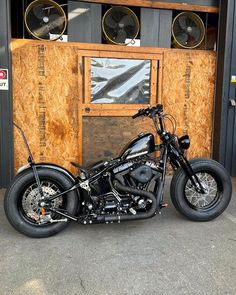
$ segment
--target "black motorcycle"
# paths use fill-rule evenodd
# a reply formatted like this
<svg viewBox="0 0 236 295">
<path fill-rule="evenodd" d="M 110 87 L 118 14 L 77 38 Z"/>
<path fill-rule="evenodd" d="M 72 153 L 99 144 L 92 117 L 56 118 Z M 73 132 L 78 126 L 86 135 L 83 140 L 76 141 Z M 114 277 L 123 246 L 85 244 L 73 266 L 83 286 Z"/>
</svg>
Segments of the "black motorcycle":
<svg viewBox="0 0 236 295">
<path fill-rule="evenodd" d="M 29 153 L 28 164 L 17 175 L 6 192 L 4 205 L 7 218 L 14 228 L 28 236 L 38 238 L 51 236 L 61 231 L 68 225 L 70 220 L 83 224 L 104 223 L 109 223 L 151 218 L 157 214 L 162 208 L 167 206 L 163 199 L 163 192 L 168 162 L 175 170 L 171 183 L 170 191 L 173 204 L 178 211 L 189 219 L 196 221 L 209 221 L 220 215 L 227 207 L 231 199 L 232 187 L 230 176 L 223 166 L 215 161 L 203 158 L 198 158 L 187 161 L 185 151 L 190 147 L 190 138 L 186 135 L 179 138 L 175 135 L 175 119 L 170 115 L 164 114 L 162 105 L 158 105 L 151 108 L 141 109 L 132 118 L 147 116 L 152 119 L 161 143 L 156 146 L 153 134 L 149 133 L 139 135 L 124 148 L 119 157 L 108 161 L 101 161 L 89 167 L 83 167 L 76 163 L 70 163 L 78 168 L 78 176 L 74 177 L 70 172 L 59 166 L 49 163 L 35 163 L 23 130 L 15 124 L 21 133 Z M 165 130 L 165 118 L 172 122 L 174 129 L 172 133 Z"/>
</svg>

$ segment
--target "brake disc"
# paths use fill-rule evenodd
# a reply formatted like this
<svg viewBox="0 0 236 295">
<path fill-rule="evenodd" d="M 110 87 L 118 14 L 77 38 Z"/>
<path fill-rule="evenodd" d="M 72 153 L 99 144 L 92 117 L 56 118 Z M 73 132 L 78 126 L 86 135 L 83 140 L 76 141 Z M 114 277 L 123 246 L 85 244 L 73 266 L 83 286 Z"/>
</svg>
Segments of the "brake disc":
<svg viewBox="0 0 236 295">
<path fill-rule="evenodd" d="M 23 195 L 22 200 L 22 207 L 24 211 L 27 216 L 35 221 L 39 221 L 40 219 L 41 211 L 41 207 L 39 206 L 39 202 L 41 198 L 38 187 L 36 183 L 34 183 L 27 188 Z M 53 183 L 49 181 L 42 181 L 41 183 L 41 187 L 43 192 L 46 199 L 58 193 L 60 193 L 60 189 Z M 62 197 L 61 197 L 54 199 L 51 203 L 51 207 L 54 208 L 58 208 L 62 205 L 62 201 L 63 201 Z"/>
</svg>

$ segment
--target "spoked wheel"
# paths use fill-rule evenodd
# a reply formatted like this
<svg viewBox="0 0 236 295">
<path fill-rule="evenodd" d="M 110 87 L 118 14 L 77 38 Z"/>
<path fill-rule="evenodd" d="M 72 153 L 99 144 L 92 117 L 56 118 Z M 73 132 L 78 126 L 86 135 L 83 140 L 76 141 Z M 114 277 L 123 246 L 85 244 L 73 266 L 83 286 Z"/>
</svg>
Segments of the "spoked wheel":
<svg viewBox="0 0 236 295">
<path fill-rule="evenodd" d="M 205 172 L 201 173 L 195 173 L 206 192 L 204 193 L 200 193 L 196 191 L 191 181 L 189 179 L 187 182 L 185 188 L 185 195 L 187 200 L 192 207 L 198 209 L 207 210 L 212 208 L 219 200 L 222 194 L 220 187 L 219 189 L 215 179 L 213 176 Z"/>
<path fill-rule="evenodd" d="M 215 161 L 207 159 L 192 159 L 190 163 L 200 182 L 205 190 L 205 193 L 201 193 L 197 192 L 194 186 L 183 169 L 179 168 L 173 177 L 171 184 L 171 199 L 176 209 L 182 214 L 192 220 L 201 221 L 206 221 L 214 219 L 222 213 L 227 207 L 231 199 L 232 187 L 231 180 L 229 175 L 222 165 Z"/>
<path fill-rule="evenodd" d="M 33 174 L 32 169 L 28 169 L 17 175 L 17 176 L 5 194 L 4 206 L 6 215 L 9 221 L 13 226 L 16 229 L 20 232 L 28 236 L 37 238 L 48 237 L 61 231 L 68 225 L 69 220 L 58 214 L 46 208 L 39 206 L 41 196 Z M 52 169 L 46 168 L 37 168 L 44 197 L 47 198 L 51 196 L 64 191 L 72 187 L 73 184 L 69 178 L 62 173 Z M 53 200 L 50 207 L 58 210 L 73 216 L 76 214 L 78 207 L 79 196 L 77 191 L 73 191 Z"/>
</svg>

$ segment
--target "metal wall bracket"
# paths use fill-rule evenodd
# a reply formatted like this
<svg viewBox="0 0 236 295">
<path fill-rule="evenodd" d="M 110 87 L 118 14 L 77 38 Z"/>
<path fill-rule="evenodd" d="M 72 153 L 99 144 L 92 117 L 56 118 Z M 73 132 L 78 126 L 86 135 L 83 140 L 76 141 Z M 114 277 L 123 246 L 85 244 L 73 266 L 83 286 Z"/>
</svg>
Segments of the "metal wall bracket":
<svg viewBox="0 0 236 295">
<path fill-rule="evenodd" d="M 236 103 L 235 99 L 229 99 L 229 106 L 232 107 L 236 107 Z"/>
</svg>

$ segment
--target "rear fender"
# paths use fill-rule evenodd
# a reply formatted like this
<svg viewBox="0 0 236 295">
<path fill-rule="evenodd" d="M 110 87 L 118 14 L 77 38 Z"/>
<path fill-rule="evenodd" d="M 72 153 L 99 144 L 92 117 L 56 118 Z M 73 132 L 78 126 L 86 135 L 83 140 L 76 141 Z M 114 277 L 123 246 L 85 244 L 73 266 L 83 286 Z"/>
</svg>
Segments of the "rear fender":
<svg viewBox="0 0 236 295">
<path fill-rule="evenodd" d="M 71 172 L 64 168 L 58 165 L 51 163 L 35 163 L 36 169 L 39 168 L 46 168 L 51 169 L 55 171 L 55 170 L 59 172 L 64 174 L 71 182 L 72 187 L 75 183 L 76 185 L 77 181 Z M 78 195 L 80 204 L 84 201 L 85 196 L 84 195 L 84 191 L 79 188 L 76 189 Z M 25 165 L 18 170 L 18 172 L 17 176 L 24 173 L 26 170 L 31 169 L 30 165 Z M 78 207 L 81 208 L 81 206 Z"/>
<path fill-rule="evenodd" d="M 70 172 L 66 169 L 58 165 L 51 163 L 35 163 L 36 168 L 46 168 L 50 169 L 55 170 L 63 174 L 72 181 L 73 184 L 77 183 L 76 182 L 76 180 L 72 173 Z M 22 166 L 18 171 L 17 174 L 21 174 L 22 173 L 27 169 L 31 169 L 30 165 L 24 165 L 26 166 Z"/>
</svg>

